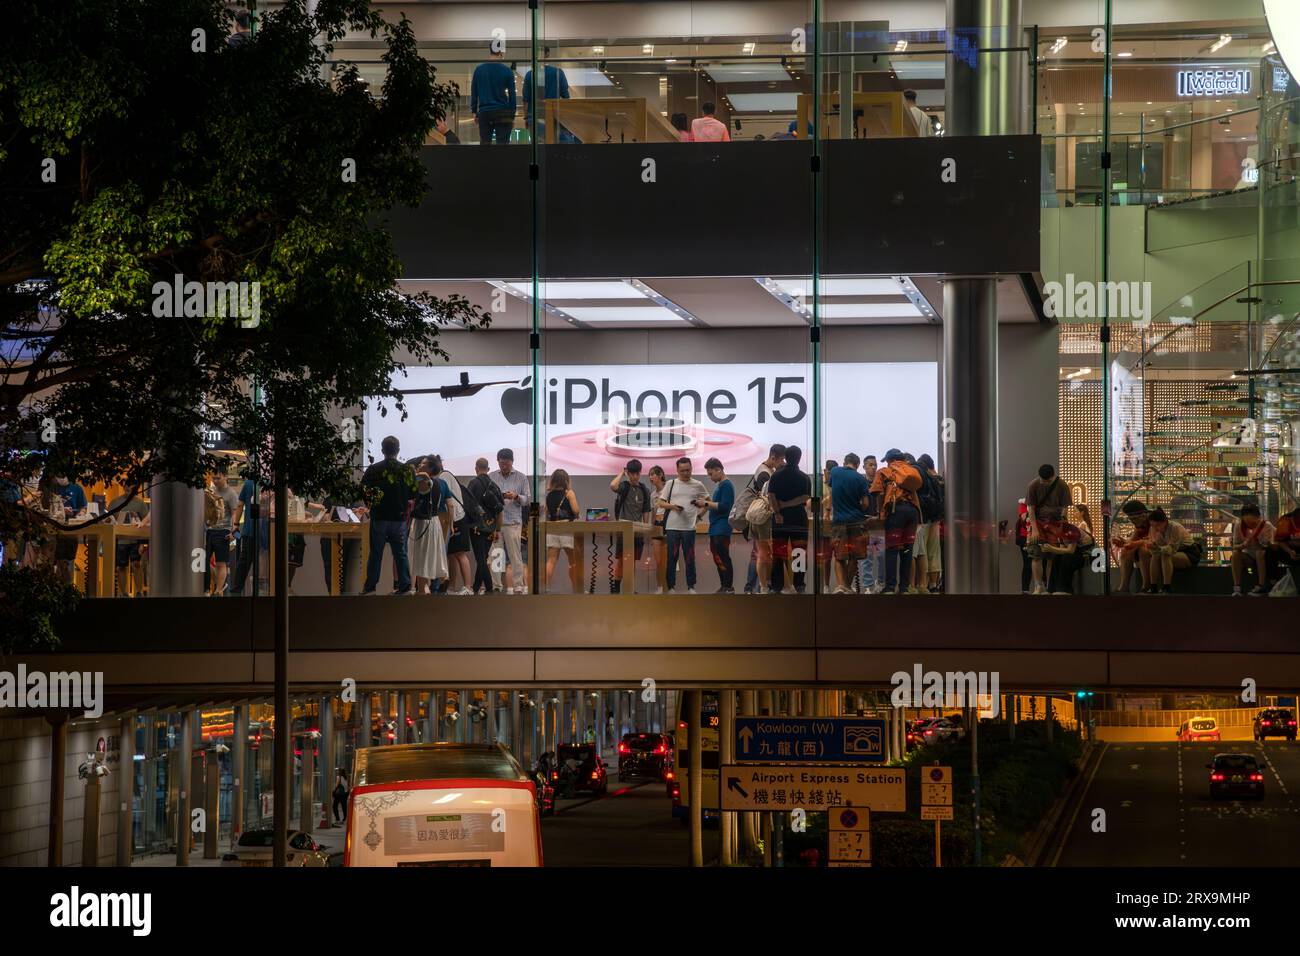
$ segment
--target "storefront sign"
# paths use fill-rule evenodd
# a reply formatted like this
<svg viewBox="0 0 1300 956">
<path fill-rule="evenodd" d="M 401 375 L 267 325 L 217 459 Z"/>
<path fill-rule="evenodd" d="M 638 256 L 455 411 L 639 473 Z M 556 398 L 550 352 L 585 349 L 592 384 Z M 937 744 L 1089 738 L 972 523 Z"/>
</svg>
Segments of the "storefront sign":
<svg viewBox="0 0 1300 956">
<path fill-rule="evenodd" d="M 381 415 L 375 401 L 366 410 L 367 454 L 377 456 L 380 439 L 390 433 L 400 439 L 403 459 L 437 452 L 448 469 L 460 477 L 473 476 L 475 459 L 485 456 L 494 469 L 497 449 L 512 448 L 518 469 L 530 469 L 532 424 L 536 406 L 545 472 L 563 467 L 570 475 L 615 475 L 631 458 L 662 467 L 671 480 L 678 457 L 690 457 L 697 475 L 708 458 L 718 456 L 728 472 L 743 482 L 766 456 L 773 442 L 803 447 L 805 473 L 818 466 L 811 459 L 812 434 L 811 373 L 807 364 L 569 365 L 540 368 L 541 394 L 535 396 L 532 370 L 529 366 L 413 367 L 393 379 L 394 390 L 427 389 L 458 382 L 463 370 L 472 382 L 513 382 L 447 401 L 434 392 L 405 396 L 408 416 Z M 890 447 L 935 455 L 938 443 L 937 363 L 828 363 L 821 369 L 823 456 L 840 460 L 847 452 L 881 457 Z"/>
<path fill-rule="evenodd" d="M 1249 95 L 1251 88 L 1251 75 L 1248 69 L 1225 70 L 1219 69 L 1198 69 L 1194 70 L 1180 70 L 1177 74 L 1177 96 L 1201 96 L 1224 97 Z"/>
</svg>

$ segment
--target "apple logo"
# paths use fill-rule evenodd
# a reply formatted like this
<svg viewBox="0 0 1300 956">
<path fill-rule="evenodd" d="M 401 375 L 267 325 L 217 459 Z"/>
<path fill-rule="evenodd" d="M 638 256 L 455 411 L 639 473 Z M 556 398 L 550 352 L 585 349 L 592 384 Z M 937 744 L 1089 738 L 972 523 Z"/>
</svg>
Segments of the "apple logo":
<svg viewBox="0 0 1300 956">
<path fill-rule="evenodd" d="M 532 376 L 527 376 L 520 384 L 523 388 L 508 388 L 502 393 L 501 402 L 501 409 L 507 421 L 511 424 L 533 423 L 532 399 L 533 388 L 529 385 Z"/>
</svg>

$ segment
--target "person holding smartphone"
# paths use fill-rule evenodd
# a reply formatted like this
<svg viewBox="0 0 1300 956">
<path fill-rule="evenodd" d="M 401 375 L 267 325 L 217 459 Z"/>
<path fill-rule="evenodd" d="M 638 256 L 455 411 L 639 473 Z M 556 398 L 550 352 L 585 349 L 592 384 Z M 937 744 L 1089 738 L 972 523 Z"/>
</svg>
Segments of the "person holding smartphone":
<svg viewBox="0 0 1300 956">
<path fill-rule="evenodd" d="M 695 594 L 696 575 L 695 560 L 695 526 L 704 509 L 697 502 L 708 497 L 708 492 L 702 483 L 692 477 L 692 464 L 689 457 L 681 457 L 676 464 L 677 476 L 668 481 L 657 502 L 666 512 L 667 565 L 666 592 L 671 593 L 675 588 L 679 554 L 684 558 L 687 593 Z"/>
</svg>

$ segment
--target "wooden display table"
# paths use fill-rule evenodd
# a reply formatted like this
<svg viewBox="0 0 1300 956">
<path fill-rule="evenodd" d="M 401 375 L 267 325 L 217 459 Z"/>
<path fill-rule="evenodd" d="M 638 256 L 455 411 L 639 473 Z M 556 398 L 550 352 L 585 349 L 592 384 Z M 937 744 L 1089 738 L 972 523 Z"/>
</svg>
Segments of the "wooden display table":
<svg viewBox="0 0 1300 956">
<path fill-rule="evenodd" d="M 74 562 L 81 577 L 80 587 L 87 596 L 100 597 L 113 597 L 115 593 L 115 572 L 116 546 L 119 539 L 142 540 L 147 542 L 151 534 L 150 526 L 132 525 L 117 525 L 105 520 L 57 530 L 57 537 L 83 540 L 87 548 L 86 564 L 83 572 L 79 562 Z"/>
</svg>

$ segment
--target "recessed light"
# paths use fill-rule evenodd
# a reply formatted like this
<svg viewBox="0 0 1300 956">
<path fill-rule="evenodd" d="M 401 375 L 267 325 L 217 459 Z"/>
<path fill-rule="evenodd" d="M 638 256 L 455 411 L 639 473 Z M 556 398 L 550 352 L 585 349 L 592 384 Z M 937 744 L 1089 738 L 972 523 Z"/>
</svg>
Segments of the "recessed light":
<svg viewBox="0 0 1300 956">
<path fill-rule="evenodd" d="M 756 47 L 756 43 L 752 41 L 748 41 L 743 44 L 742 49 L 743 53 L 747 55 L 752 55 L 755 51 Z"/>
<path fill-rule="evenodd" d="M 1128 58 L 1133 56 L 1133 53 L 1128 51 L 1116 53 L 1117 58 Z"/>
<path fill-rule="evenodd" d="M 650 43 L 645 43 L 642 48 L 644 55 L 652 55 L 654 51 L 654 44 Z"/>
</svg>

